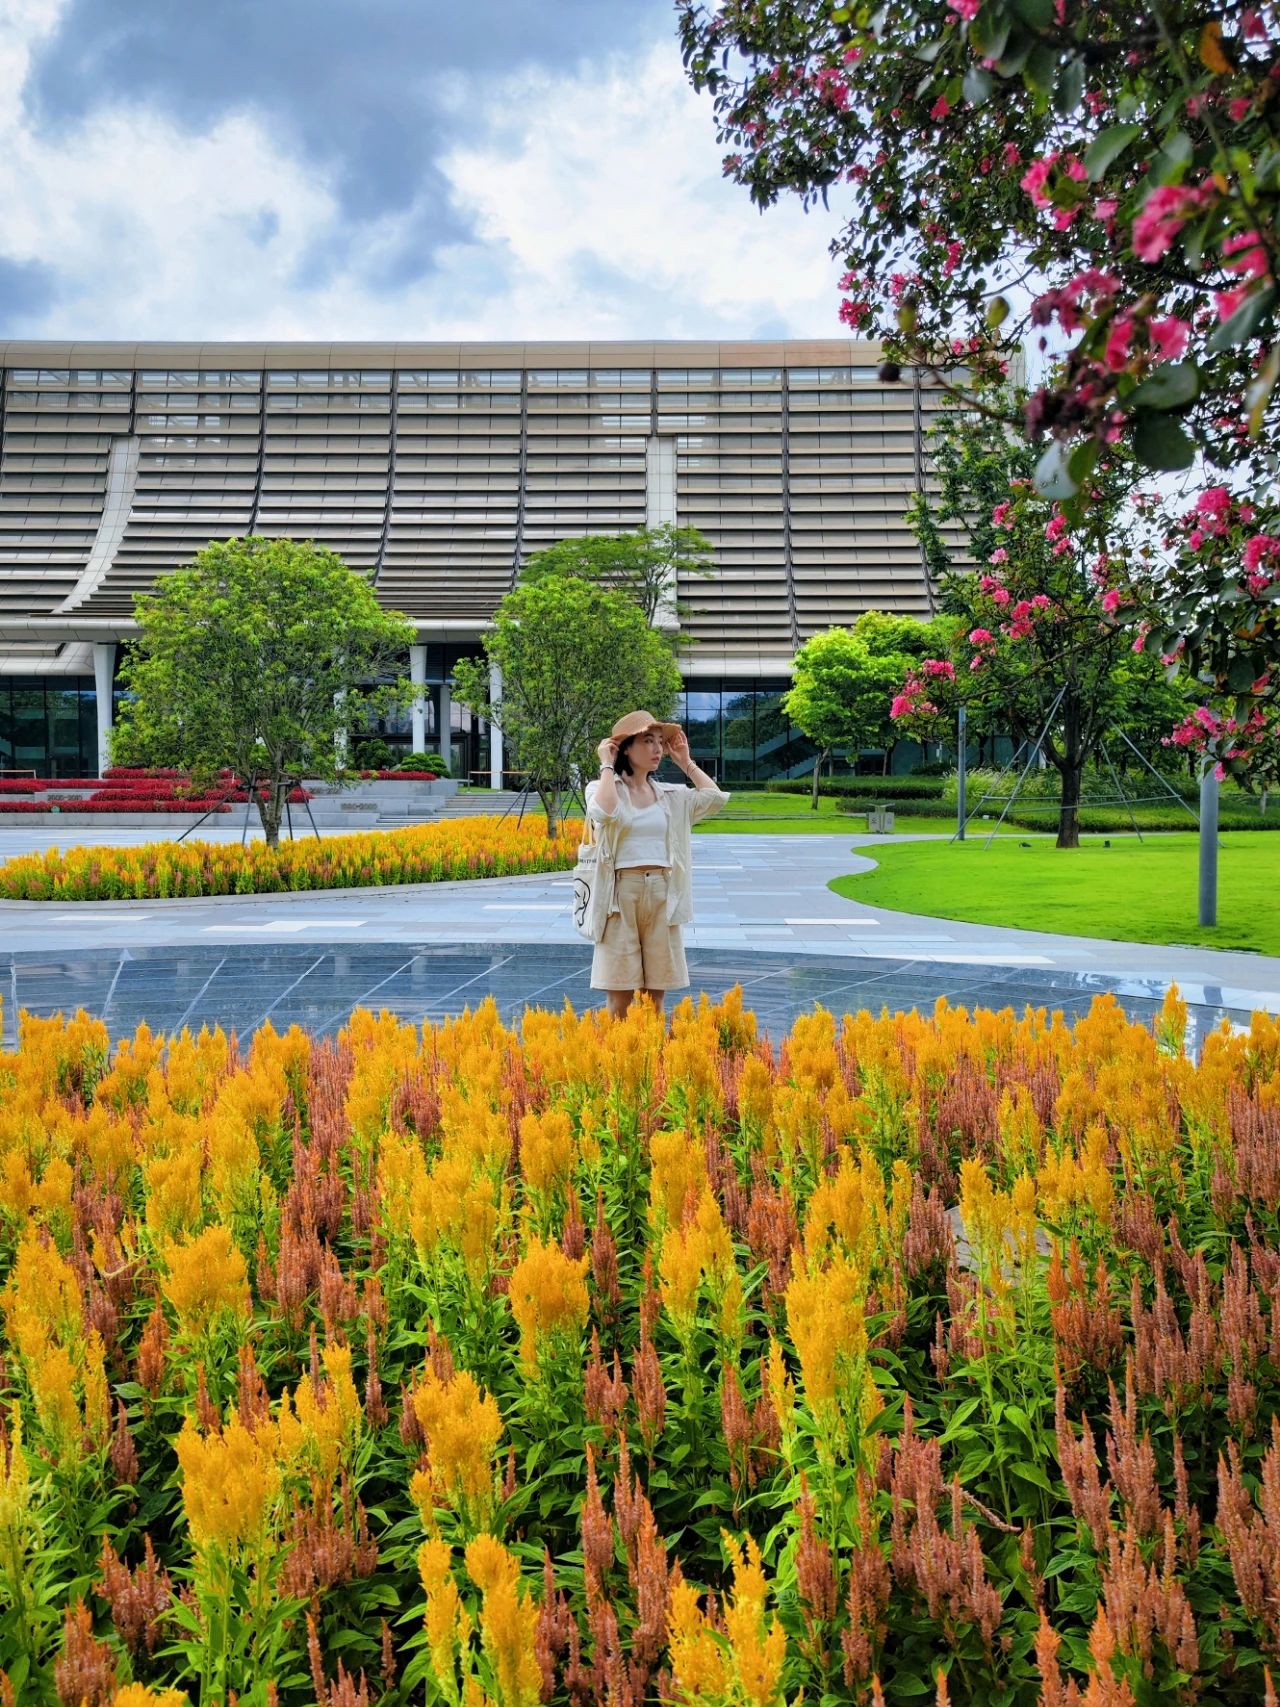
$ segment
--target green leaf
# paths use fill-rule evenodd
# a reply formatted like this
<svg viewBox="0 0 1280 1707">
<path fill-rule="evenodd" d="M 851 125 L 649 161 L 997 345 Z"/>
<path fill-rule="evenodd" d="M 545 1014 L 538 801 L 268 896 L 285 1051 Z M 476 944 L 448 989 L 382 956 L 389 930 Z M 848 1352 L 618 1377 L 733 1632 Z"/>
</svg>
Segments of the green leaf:
<svg viewBox="0 0 1280 1707">
<path fill-rule="evenodd" d="M 1086 481 L 1096 465 L 1101 451 L 1101 442 L 1094 437 L 1077 444 L 1068 458 L 1067 469 L 1069 479 L 1078 487 Z"/>
<path fill-rule="evenodd" d="M 1054 105 L 1059 115 L 1068 116 L 1079 106 L 1084 94 L 1085 68 L 1083 59 L 1074 55 L 1064 63 L 1059 73 L 1054 94 Z"/>
<path fill-rule="evenodd" d="M 1254 661 L 1247 656 L 1234 658 L 1228 671 L 1227 684 L 1230 691 L 1234 693 L 1246 693 L 1252 686 L 1258 673 L 1255 669 Z"/>
<path fill-rule="evenodd" d="M 1142 132 L 1143 127 L 1138 124 L 1114 124 L 1103 129 L 1090 145 L 1084 156 L 1084 164 L 1091 181 L 1098 181 L 1113 163 Z"/>
<path fill-rule="evenodd" d="M 979 66 L 971 66 L 966 72 L 963 80 L 962 89 L 965 98 L 972 106 L 981 106 L 991 95 L 994 88 L 994 81 L 990 73 Z"/>
<path fill-rule="evenodd" d="M 1209 340 L 1207 347 L 1210 352 L 1219 353 L 1246 341 L 1255 335 L 1257 329 L 1274 306 L 1277 299 L 1277 286 L 1269 285 L 1253 292 L 1228 320 L 1218 327 Z"/>
<path fill-rule="evenodd" d="M 1051 499 L 1063 500 L 1074 495 L 1078 488 L 1069 471 L 1067 446 L 1063 443 L 1055 440 L 1044 453 L 1036 467 L 1034 478 L 1036 488 L 1042 495 Z"/>
<path fill-rule="evenodd" d="M 1178 362 L 1163 365 L 1154 370 L 1136 389 L 1127 401 L 1136 408 L 1166 411 L 1181 408 L 1193 401 L 1200 393 L 1202 380 L 1194 362 Z"/>
<path fill-rule="evenodd" d="M 1193 442 L 1173 417 L 1163 413 L 1140 414 L 1136 422 L 1133 439 L 1134 452 L 1139 461 L 1148 468 L 1173 471 L 1189 467 L 1194 459 L 1195 447 Z"/>
<path fill-rule="evenodd" d="M 1044 43 L 1036 43 L 1028 54 L 1025 69 L 1025 76 L 1030 85 L 1039 92 L 1047 94 L 1054 88 L 1058 66 L 1058 55 L 1056 49 Z"/>
<path fill-rule="evenodd" d="M 1013 8 L 1016 15 L 1026 24 L 1033 29 L 1040 30 L 1050 28 L 1054 22 L 1053 0 L 1013 0 Z"/>
<path fill-rule="evenodd" d="M 1014 1461 L 1008 1467 L 1011 1472 L 1021 1480 L 1046 1492 L 1055 1493 L 1056 1491 L 1043 1470 L 1035 1464 L 1025 1461 Z"/>
<path fill-rule="evenodd" d="M 975 17 L 969 28 L 969 42 L 981 59 L 999 59 L 1004 52 L 1008 41 L 1011 26 L 1009 20 L 1001 17 L 998 8 L 986 5 Z"/>
</svg>

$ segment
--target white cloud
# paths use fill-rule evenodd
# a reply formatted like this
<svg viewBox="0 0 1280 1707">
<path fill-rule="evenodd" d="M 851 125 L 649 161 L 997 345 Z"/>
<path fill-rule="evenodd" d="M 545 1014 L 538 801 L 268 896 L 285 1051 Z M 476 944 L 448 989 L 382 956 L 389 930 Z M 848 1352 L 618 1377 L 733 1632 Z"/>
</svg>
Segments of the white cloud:
<svg viewBox="0 0 1280 1707">
<path fill-rule="evenodd" d="M 59 0 L 12 0 L 0 17 L 0 255 L 13 262 L 40 262 L 57 280 L 57 300 L 8 329 L 30 336 L 224 338 L 485 338 L 809 335 L 835 334 L 836 270 L 825 249 L 835 220 L 785 204 L 760 217 L 740 188 L 722 181 L 709 106 L 684 83 L 674 37 L 660 42 L 641 61 L 557 78 L 532 75 L 498 82 L 450 78 L 447 99 L 467 137 L 437 162 L 475 239 L 436 249 L 432 272 L 402 284 L 404 250 L 422 228 L 421 209 L 349 226 L 330 185 L 302 160 L 281 149 L 260 113 L 230 111 L 199 132 L 137 105 L 101 106 L 77 129 L 51 137 L 36 129 L 21 100 L 32 47 L 56 22 Z"/>
</svg>

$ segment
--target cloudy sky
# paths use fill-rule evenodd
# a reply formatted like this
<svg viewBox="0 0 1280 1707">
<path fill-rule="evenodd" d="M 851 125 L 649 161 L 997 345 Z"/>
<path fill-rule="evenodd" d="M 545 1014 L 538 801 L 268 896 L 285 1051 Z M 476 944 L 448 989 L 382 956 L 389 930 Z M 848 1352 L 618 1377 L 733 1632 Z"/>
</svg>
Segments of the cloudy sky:
<svg viewBox="0 0 1280 1707">
<path fill-rule="evenodd" d="M 834 221 L 787 205 L 758 215 L 743 191 L 722 181 L 709 101 L 690 92 L 682 76 L 671 0 L 0 0 L 0 335 L 134 338 L 752 336 L 837 334 L 836 268 L 825 248 Z"/>
</svg>

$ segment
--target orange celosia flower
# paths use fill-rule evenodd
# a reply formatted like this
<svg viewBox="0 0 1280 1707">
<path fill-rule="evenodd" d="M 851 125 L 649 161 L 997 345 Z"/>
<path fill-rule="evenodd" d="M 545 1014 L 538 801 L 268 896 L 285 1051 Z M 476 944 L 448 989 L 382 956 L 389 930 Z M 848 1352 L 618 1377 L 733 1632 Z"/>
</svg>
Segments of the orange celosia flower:
<svg viewBox="0 0 1280 1707">
<path fill-rule="evenodd" d="M 824 1269 L 796 1268 L 786 1289 L 787 1322 L 800 1364 L 806 1398 L 815 1411 L 829 1409 L 836 1400 L 838 1376 L 846 1378 L 867 1349 L 863 1283 L 857 1270 L 839 1250 Z"/>
</svg>

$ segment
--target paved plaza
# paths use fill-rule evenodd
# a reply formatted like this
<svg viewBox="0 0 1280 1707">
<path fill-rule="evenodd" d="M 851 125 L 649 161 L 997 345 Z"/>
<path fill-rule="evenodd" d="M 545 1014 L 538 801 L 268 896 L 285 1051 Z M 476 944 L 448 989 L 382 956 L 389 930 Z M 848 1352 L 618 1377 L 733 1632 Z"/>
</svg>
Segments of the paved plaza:
<svg viewBox="0 0 1280 1707">
<path fill-rule="evenodd" d="M 569 924 L 569 875 L 556 875 L 337 892 L 134 903 L 0 903 L 0 974 L 6 1041 L 11 1043 L 18 1009 L 44 1014 L 84 1006 L 121 1035 L 143 1020 L 161 1032 L 216 1023 L 245 1034 L 264 1021 L 335 1031 L 355 1004 L 389 1008 L 409 1020 L 444 1017 L 491 994 L 508 1020 L 529 1004 L 584 1007 L 602 999 L 588 988 L 590 951 Z M 1225 1016 L 1244 1024 L 1253 1008 L 1280 1013 L 1280 959 L 1235 952 L 1131 944 L 965 924 L 866 907 L 832 893 L 829 879 L 867 866 L 880 837 L 725 835 L 695 837 L 695 926 L 686 933 L 694 990 L 717 996 L 738 982 L 766 1028 L 776 1036 L 814 1002 L 843 1010 L 932 1006 L 939 995 L 969 1006 L 1043 1005 L 1077 1015 L 1099 990 L 1113 990 L 1136 1017 L 1148 1018 L 1175 980 L 1189 1005 L 1196 1036 Z M 0 831 L 0 858 L 9 857 L 31 830 Z M 118 841 L 146 839 L 124 830 Z"/>
</svg>

